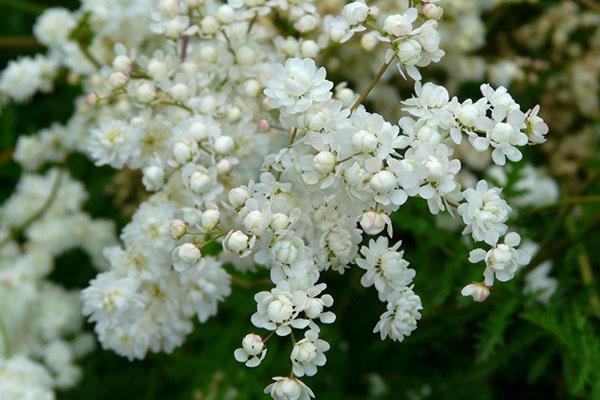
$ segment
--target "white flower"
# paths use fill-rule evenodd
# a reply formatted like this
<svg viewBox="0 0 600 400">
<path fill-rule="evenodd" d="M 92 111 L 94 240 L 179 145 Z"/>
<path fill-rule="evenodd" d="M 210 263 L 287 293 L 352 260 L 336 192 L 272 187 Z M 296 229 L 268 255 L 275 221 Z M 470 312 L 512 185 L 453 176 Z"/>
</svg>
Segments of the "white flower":
<svg viewBox="0 0 600 400">
<path fill-rule="evenodd" d="M 242 347 L 235 350 L 234 355 L 235 359 L 240 362 L 244 362 L 247 367 L 253 368 L 259 365 L 266 355 L 267 350 L 264 346 L 264 342 L 260 336 L 255 334 L 247 334 L 242 341 Z"/>
<path fill-rule="evenodd" d="M 500 197 L 501 189 L 497 188 L 488 188 L 488 183 L 484 180 L 480 180 L 477 184 L 475 189 L 468 188 L 463 193 L 466 203 L 461 204 L 456 211 L 461 215 L 466 226 L 462 234 L 472 233 L 473 238 L 478 241 L 484 241 L 492 246 L 497 242 L 499 237 L 506 232 L 507 228 L 505 224 L 508 218 L 511 209 L 506 202 Z"/>
<path fill-rule="evenodd" d="M 266 394 L 270 394 L 273 400 L 309 400 L 315 397 L 311 389 L 298 379 L 285 377 L 274 377 L 273 379 L 275 382 L 267 386 L 264 391 Z"/>
<path fill-rule="evenodd" d="M 343 9 L 341 14 L 345 18 L 349 25 L 355 25 L 361 23 L 365 21 L 367 17 L 369 12 L 369 8 L 366 3 L 362 0 L 359 0 L 346 4 Z"/>
<path fill-rule="evenodd" d="M 398 37 L 406 36 L 413 31 L 412 24 L 417 19 L 418 15 L 418 10 L 415 8 L 410 8 L 403 14 L 396 14 L 390 15 L 385 19 L 384 23 L 383 30 L 390 35 Z"/>
<path fill-rule="evenodd" d="M 359 221 L 359 223 L 364 232 L 369 235 L 376 235 L 380 233 L 384 230 L 387 224 L 388 229 L 387 234 L 391 237 L 393 232 L 392 231 L 392 225 L 391 220 L 388 215 L 382 212 L 371 211 L 364 212 Z"/>
<path fill-rule="evenodd" d="M 411 288 L 406 288 L 393 292 L 388 298 L 387 311 L 381 315 L 380 320 L 376 325 L 373 332 L 375 333 L 379 332 L 382 340 L 385 340 L 388 336 L 391 340 L 402 342 L 406 336 L 409 336 L 416 328 L 417 322 L 421 317 L 420 311 L 422 308 L 420 297 L 415 294 Z"/>
<path fill-rule="evenodd" d="M 333 83 L 325 79 L 326 73 L 325 69 L 322 67 L 318 69 L 312 59 L 303 59 L 293 58 L 287 60 L 284 66 L 280 65 L 276 65 L 272 77 L 269 81 L 265 90 L 265 93 L 269 99 L 269 106 L 277 108 L 282 108 L 285 113 L 292 114 L 297 114 L 305 111 L 315 104 L 323 103 L 331 98 Z"/>
<path fill-rule="evenodd" d="M 465 286 L 461 291 L 461 296 L 471 296 L 475 302 L 482 302 L 486 300 L 490 293 L 489 288 L 485 284 L 481 283 L 473 283 Z"/>
<path fill-rule="evenodd" d="M 529 262 L 530 254 L 526 251 L 522 249 L 516 249 L 520 242 L 520 236 L 514 232 L 509 232 L 504 239 L 504 243 L 497 244 L 488 251 L 481 249 L 475 249 L 470 252 L 469 260 L 472 264 L 484 260 L 486 265 L 484 273 L 485 285 L 491 288 L 495 278 L 502 282 L 505 282 L 513 278 L 518 269 Z"/>
<path fill-rule="evenodd" d="M 546 141 L 546 136 L 549 130 L 547 125 L 542 118 L 538 116 L 539 110 L 539 105 L 536 105 L 533 109 L 529 110 L 526 114 L 526 118 L 525 122 L 526 126 L 525 133 L 528 137 L 531 144 L 538 144 L 542 143 Z"/>
<path fill-rule="evenodd" d="M 290 356 L 292 363 L 292 368 L 293 372 L 296 376 L 301 377 L 305 375 L 310 376 L 314 376 L 317 371 L 317 366 L 322 366 L 326 364 L 326 359 L 324 352 L 328 351 L 330 347 L 326 341 L 319 339 L 318 331 L 308 330 L 305 333 L 305 338 L 295 343 Z"/>
<path fill-rule="evenodd" d="M 385 237 L 379 237 L 376 241 L 371 239 L 369 242 L 369 247 L 363 246 L 360 251 L 364 258 L 356 258 L 356 264 L 366 271 L 361 279 L 361 283 L 365 288 L 374 285 L 378 292 L 380 300 L 384 301 L 389 297 L 392 292 L 407 287 L 412 281 L 416 272 L 408 267 L 409 263 L 403 259 L 403 251 L 397 251 L 401 244 L 401 241 L 396 242 L 393 247 L 388 247 L 388 239 Z"/>
<path fill-rule="evenodd" d="M 77 23 L 70 11 L 63 8 L 48 8 L 38 18 L 34 27 L 34 33 L 37 40 L 41 43 L 48 46 L 57 46 L 63 44 L 68 38 L 70 33 Z"/>
<path fill-rule="evenodd" d="M 252 323 L 257 327 L 274 331 L 280 336 L 285 336 L 291 333 L 291 328 L 302 329 L 308 325 L 309 321 L 298 317 L 299 313 L 306 307 L 306 294 L 299 291 L 288 291 L 275 288 L 268 292 L 264 291 L 260 292 L 255 295 L 255 300 L 257 304 L 257 310 L 251 317 Z"/>
<path fill-rule="evenodd" d="M 180 246 L 176 247 L 173 251 L 172 256 L 173 265 L 174 269 L 178 272 L 182 272 L 186 271 L 196 264 L 201 261 L 201 253 L 199 248 L 195 245 L 191 243 L 185 243 Z"/>
<path fill-rule="evenodd" d="M 518 194 L 513 197 L 512 201 L 516 206 L 521 207 L 531 206 L 536 207 L 542 207 L 554 204 L 558 201 L 560 193 L 557 183 L 554 179 L 546 175 L 540 170 L 531 165 L 526 165 L 520 172 L 520 177 L 513 188 Z"/>
<path fill-rule="evenodd" d="M 533 269 L 525 275 L 525 285 L 523 291 L 526 294 L 533 294 L 534 296 L 540 303 L 547 304 L 556 291 L 558 284 L 557 279 L 552 277 L 549 275 L 552 269 L 552 261 L 546 261 Z"/>
<path fill-rule="evenodd" d="M 90 138 L 87 143 L 87 149 L 95 161 L 97 165 L 109 164 L 115 168 L 121 168 L 129 161 L 139 155 L 140 151 L 139 144 L 140 132 L 133 126 L 131 126 L 120 120 L 110 119 L 102 122 L 98 129 L 92 130 Z"/>
<path fill-rule="evenodd" d="M 226 236 L 223 242 L 223 246 L 224 250 L 233 253 L 238 254 L 241 258 L 249 255 L 256 240 L 255 236 L 249 237 L 241 231 L 237 230 L 238 231 L 230 231 Z"/>
</svg>

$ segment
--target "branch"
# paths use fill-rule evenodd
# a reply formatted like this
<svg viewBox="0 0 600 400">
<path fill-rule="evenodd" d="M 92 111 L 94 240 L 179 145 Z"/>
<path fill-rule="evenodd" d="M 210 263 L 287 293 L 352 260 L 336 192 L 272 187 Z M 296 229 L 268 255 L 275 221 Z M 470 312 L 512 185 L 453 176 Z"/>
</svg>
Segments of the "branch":
<svg viewBox="0 0 600 400">
<path fill-rule="evenodd" d="M 372 90 L 380 80 L 383 75 L 387 69 L 394 59 L 395 54 L 388 62 L 382 65 L 382 66 L 375 76 L 371 81 L 365 90 L 353 104 L 350 110 L 352 114 L 358 107 L 367 97 Z"/>
</svg>

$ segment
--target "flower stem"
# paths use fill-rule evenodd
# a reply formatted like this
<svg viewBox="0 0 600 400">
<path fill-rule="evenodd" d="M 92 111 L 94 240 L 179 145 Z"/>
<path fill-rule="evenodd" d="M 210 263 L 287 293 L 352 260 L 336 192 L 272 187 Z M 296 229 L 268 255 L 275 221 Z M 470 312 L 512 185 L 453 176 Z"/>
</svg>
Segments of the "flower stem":
<svg viewBox="0 0 600 400">
<path fill-rule="evenodd" d="M 16 49 L 33 47 L 37 47 L 41 46 L 39 42 L 32 36 L 14 36 L 10 37 L 0 37 L 0 48 L 6 49 L 7 48 L 12 48 Z"/>
<path fill-rule="evenodd" d="M 355 102 L 352 106 L 350 110 L 352 114 L 358 107 L 367 97 L 372 90 L 380 80 L 383 75 L 386 71 L 389 66 L 392 62 L 396 56 L 392 56 L 392 58 L 386 63 L 384 63 L 375 76 L 371 81 L 367 87 Z"/>
<path fill-rule="evenodd" d="M 21 225 L 17 228 L 14 229 L 0 241 L 0 248 L 12 240 L 17 237 L 23 232 L 34 222 L 43 216 L 46 212 L 52 205 L 58 193 L 64 174 L 64 170 L 60 169 L 57 174 L 50 192 L 48 196 L 40 208 L 34 213 Z"/>
</svg>

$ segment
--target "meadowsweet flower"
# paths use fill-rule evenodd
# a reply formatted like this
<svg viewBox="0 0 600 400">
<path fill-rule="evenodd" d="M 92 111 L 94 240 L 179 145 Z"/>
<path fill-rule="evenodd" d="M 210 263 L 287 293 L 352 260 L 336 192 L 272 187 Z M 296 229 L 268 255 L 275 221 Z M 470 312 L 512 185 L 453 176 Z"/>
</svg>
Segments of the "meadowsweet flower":
<svg viewBox="0 0 600 400">
<path fill-rule="evenodd" d="M 384 301 L 395 291 L 407 287 L 412 281 L 415 275 L 415 271 L 408 268 L 409 263 L 403 259 L 404 251 L 397 251 L 401 245 L 401 241 L 396 242 L 392 247 L 389 247 L 387 237 L 380 237 L 376 240 L 369 240 L 369 247 L 363 246 L 360 251 L 364 258 L 358 258 L 356 262 L 358 266 L 366 271 L 361 279 L 361 283 L 365 288 L 374 285 L 378 292 L 380 300 Z"/>
<path fill-rule="evenodd" d="M 269 385 L 265 389 L 265 393 L 270 394 L 273 400 L 309 400 L 315 397 L 311 389 L 302 382 L 296 378 L 278 377 L 272 378 L 275 382 Z"/>
<path fill-rule="evenodd" d="M 305 111 L 314 104 L 323 103 L 331 98 L 331 90 L 333 83 L 325 79 L 325 69 L 321 67 L 318 69 L 312 59 L 300 59 L 294 58 L 286 61 L 285 66 L 276 65 L 273 76 L 266 86 L 265 93 L 269 99 L 269 106 L 277 108 L 283 108 L 287 114 L 297 114 Z"/>
<path fill-rule="evenodd" d="M 461 204 L 457 210 L 459 215 L 461 215 L 465 224 L 465 228 L 462 234 L 472 233 L 473 238 L 478 241 L 484 240 L 488 244 L 493 245 L 497 242 L 499 237 L 506 232 L 507 228 L 505 224 L 511 209 L 506 202 L 500 196 L 501 190 L 498 188 L 489 188 L 486 181 L 482 180 L 477 183 L 476 189 L 467 188 L 463 193 L 466 203 Z"/>
<path fill-rule="evenodd" d="M 481 249 L 475 249 L 470 252 L 469 261 L 475 263 L 485 261 L 486 267 L 484 274 L 486 286 L 492 286 L 495 278 L 502 282 L 512 279 L 519 268 L 529 262 L 530 256 L 527 252 L 522 249 L 516 249 L 520 242 L 520 236 L 514 232 L 509 232 L 504 239 L 504 243 L 497 244 L 488 251 Z"/>
<path fill-rule="evenodd" d="M 317 371 L 317 366 L 321 366 L 325 365 L 326 359 L 324 352 L 328 351 L 330 347 L 327 342 L 319 338 L 318 332 L 311 330 L 307 330 L 304 335 L 305 337 L 294 344 L 294 347 L 291 353 L 292 369 L 294 374 L 299 377 L 306 375 L 311 376 L 315 375 Z"/>
<path fill-rule="evenodd" d="M 387 298 L 387 311 L 381 315 L 379 322 L 376 325 L 373 332 L 380 334 L 382 341 L 388 337 L 392 340 L 402 342 L 406 336 L 409 336 L 416 328 L 417 322 L 421 317 L 420 311 L 422 307 L 420 298 L 409 288 L 405 288 L 394 292 Z"/>
</svg>

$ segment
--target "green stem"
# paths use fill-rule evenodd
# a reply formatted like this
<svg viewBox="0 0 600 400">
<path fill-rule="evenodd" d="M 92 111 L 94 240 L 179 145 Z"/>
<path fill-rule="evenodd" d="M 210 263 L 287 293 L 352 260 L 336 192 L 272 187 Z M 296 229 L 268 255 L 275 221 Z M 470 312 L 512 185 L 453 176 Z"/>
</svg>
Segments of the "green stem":
<svg viewBox="0 0 600 400">
<path fill-rule="evenodd" d="M 98 69 L 100 69 L 102 65 L 93 55 L 86 46 L 81 43 L 79 43 L 79 47 L 82 53 L 86 58 L 91 63 Z"/>
<path fill-rule="evenodd" d="M 39 209 L 26 220 L 22 225 L 17 228 L 12 230 L 3 240 L 0 240 L 0 249 L 9 242 L 20 235 L 23 232 L 34 222 L 43 216 L 53 203 L 57 196 L 64 173 L 64 170 L 60 169 L 57 174 L 51 190 L 48 197 Z"/>
<path fill-rule="evenodd" d="M 367 87 L 355 102 L 352 106 L 350 110 L 352 114 L 358 107 L 367 97 L 372 90 L 380 80 L 383 75 L 386 71 L 389 66 L 392 62 L 396 56 L 392 56 L 392 58 L 386 63 L 384 63 L 375 76 L 371 81 Z"/>
</svg>

